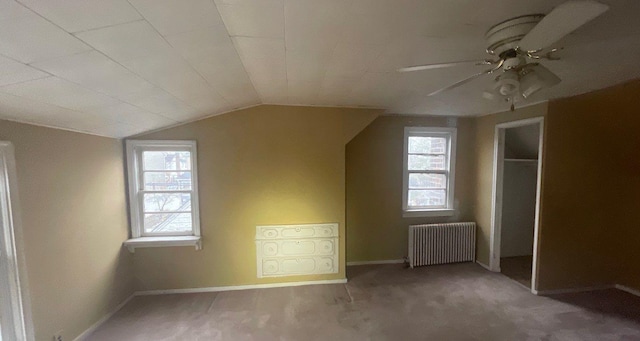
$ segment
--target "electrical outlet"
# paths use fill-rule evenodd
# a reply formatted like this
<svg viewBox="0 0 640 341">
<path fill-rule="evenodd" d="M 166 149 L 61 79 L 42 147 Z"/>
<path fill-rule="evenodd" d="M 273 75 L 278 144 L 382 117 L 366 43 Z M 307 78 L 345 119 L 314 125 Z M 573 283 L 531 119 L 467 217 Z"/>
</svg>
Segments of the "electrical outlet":
<svg viewBox="0 0 640 341">
<path fill-rule="evenodd" d="M 53 339 L 55 341 L 64 341 L 63 334 L 63 330 L 60 330 L 54 334 Z"/>
</svg>

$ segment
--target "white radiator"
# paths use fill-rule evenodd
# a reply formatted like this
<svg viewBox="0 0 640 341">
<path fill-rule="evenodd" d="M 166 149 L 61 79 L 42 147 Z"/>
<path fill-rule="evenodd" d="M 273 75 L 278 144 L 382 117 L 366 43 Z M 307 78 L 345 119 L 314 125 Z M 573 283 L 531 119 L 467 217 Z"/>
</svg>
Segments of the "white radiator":
<svg viewBox="0 0 640 341">
<path fill-rule="evenodd" d="M 409 262 L 411 267 L 429 265 L 473 261 L 475 260 L 476 235 L 476 226 L 475 222 L 463 222 L 459 223 L 409 225 L 409 231 L 408 254 Z"/>
</svg>

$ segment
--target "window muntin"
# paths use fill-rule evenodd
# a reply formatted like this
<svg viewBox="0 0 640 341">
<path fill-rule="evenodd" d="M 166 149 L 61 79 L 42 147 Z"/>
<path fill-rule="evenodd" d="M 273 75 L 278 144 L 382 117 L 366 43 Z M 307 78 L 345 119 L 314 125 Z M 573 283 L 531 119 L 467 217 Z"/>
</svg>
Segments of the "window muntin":
<svg viewBox="0 0 640 341">
<path fill-rule="evenodd" d="M 199 236 L 199 220 L 197 212 L 196 151 L 195 141 L 127 141 L 127 148 L 129 167 L 132 232 L 133 237 L 168 236 Z"/>
<path fill-rule="evenodd" d="M 453 210 L 453 181 L 452 176 L 455 157 L 455 128 L 433 128 L 411 127 L 405 129 L 404 185 L 403 192 L 403 210 L 409 211 Z"/>
</svg>

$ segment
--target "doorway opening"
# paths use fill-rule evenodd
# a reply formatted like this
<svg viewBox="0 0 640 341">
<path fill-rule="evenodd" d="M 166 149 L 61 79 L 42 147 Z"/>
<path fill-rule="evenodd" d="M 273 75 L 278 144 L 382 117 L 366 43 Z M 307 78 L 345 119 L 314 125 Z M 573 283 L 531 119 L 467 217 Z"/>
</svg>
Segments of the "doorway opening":
<svg viewBox="0 0 640 341">
<path fill-rule="evenodd" d="M 538 262 L 537 251 L 543 143 L 543 117 L 496 125 L 494 144 L 494 172 L 490 270 L 500 272 L 530 289 L 534 294 L 537 290 L 537 266 Z"/>
</svg>

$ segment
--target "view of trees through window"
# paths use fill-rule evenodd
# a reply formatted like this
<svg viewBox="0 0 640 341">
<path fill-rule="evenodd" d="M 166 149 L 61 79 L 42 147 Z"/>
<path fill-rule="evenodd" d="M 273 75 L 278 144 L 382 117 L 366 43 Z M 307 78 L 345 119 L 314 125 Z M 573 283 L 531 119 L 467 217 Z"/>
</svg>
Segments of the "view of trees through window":
<svg viewBox="0 0 640 341">
<path fill-rule="evenodd" d="M 442 207 L 446 206 L 447 200 L 447 137 L 440 137 L 410 136 L 408 139 L 408 162 L 407 166 L 409 171 L 407 201 L 408 208 Z"/>
<path fill-rule="evenodd" d="M 144 233 L 171 233 L 192 231 L 191 199 L 192 193 L 191 153 L 186 151 L 144 151 L 142 159 L 143 169 L 143 195 Z"/>
</svg>

